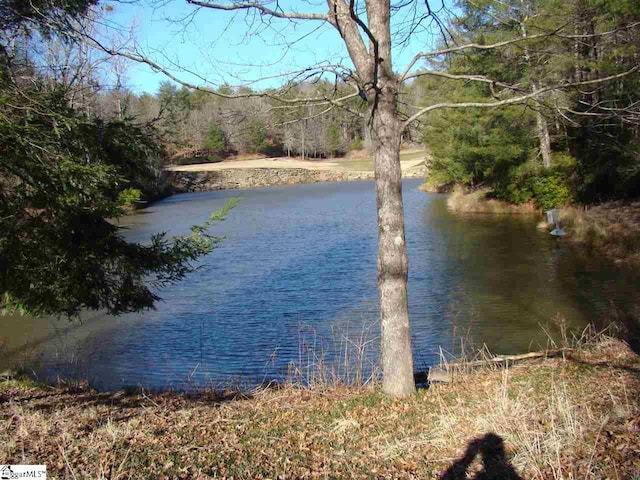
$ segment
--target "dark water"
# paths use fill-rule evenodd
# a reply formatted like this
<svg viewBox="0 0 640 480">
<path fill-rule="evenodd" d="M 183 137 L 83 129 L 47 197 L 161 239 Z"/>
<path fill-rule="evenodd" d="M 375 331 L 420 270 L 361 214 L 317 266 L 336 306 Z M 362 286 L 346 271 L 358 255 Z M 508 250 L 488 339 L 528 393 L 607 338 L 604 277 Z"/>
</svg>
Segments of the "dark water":
<svg viewBox="0 0 640 480">
<path fill-rule="evenodd" d="M 164 300 L 154 312 L 113 318 L 94 314 L 85 316 L 82 325 L 53 320 L 0 317 L 0 339 L 4 338 L 4 365 L 40 357 L 38 372 L 43 375 L 86 375 L 94 386 L 105 389 L 132 386 L 189 388 L 237 381 L 248 384 L 285 375 L 291 360 L 307 364 L 324 353 L 327 360 L 343 364 L 365 343 L 366 366 L 377 354 L 376 228 L 374 187 L 372 181 L 305 185 L 252 190 L 183 194 L 165 200 L 122 222 L 129 225 L 128 239 L 145 242 L 153 232 L 187 233 L 190 225 L 204 222 L 211 210 L 220 208 L 231 195 L 244 198 L 225 222 L 215 227 L 215 233 L 227 235 L 227 240 L 202 262 L 202 267 L 184 281 L 160 292 Z M 640 288 L 637 276 L 561 243 L 559 247 L 549 235 L 536 229 L 537 218 L 531 216 L 455 215 L 447 212 L 445 196 L 418 192 L 419 180 L 406 180 L 404 190 L 410 272 L 409 296 L 413 343 L 417 370 L 437 361 L 438 350 L 456 351 L 455 337 L 465 335 L 476 342 L 485 342 L 494 353 L 520 352 L 548 344 L 541 325 L 555 333 L 552 318 L 564 317 L 575 329 L 611 313 L 613 304 L 621 306 L 634 302 Z"/>
</svg>

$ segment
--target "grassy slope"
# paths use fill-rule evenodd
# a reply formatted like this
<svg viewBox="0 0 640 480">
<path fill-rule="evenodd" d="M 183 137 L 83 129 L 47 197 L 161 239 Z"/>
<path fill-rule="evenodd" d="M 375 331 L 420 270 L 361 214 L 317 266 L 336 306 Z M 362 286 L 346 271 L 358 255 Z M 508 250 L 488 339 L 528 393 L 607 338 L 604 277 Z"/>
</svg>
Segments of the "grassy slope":
<svg viewBox="0 0 640 480">
<path fill-rule="evenodd" d="M 452 385 L 438 385 L 402 401 L 386 398 L 375 388 L 352 389 L 339 387 L 304 390 L 289 388 L 259 392 L 249 399 L 224 400 L 207 393 L 191 397 L 171 393 L 147 395 L 103 394 L 40 387 L 9 381 L 0 385 L 0 458 L 3 463 L 47 463 L 52 478 L 221 478 L 435 478 L 464 453 L 468 440 L 493 431 L 504 438 L 507 456 L 515 469 L 526 478 L 634 478 L 631 472 L 640 472 L 640 361 L 622 342 L 607 340 L 569 360 L 551 359 L 516 366 L 506 370 L 486 370 L 460 379 Z M 478 459 L 470 467 L 478 469 Z M 502 468 L 494 461 L 491 468 Z"/>
</svg>

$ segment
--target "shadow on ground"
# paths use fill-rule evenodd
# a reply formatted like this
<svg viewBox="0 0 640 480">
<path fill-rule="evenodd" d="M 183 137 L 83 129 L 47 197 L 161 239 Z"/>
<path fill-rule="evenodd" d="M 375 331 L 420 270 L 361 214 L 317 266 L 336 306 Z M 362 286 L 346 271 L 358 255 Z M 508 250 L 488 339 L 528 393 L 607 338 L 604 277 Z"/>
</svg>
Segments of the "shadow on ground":
<svg viewBox="0 0 640 480">
<path fill-rule="evenodd" d="M 440 480 L 467 480 L 467 471 L 477 456 L 481 455 L 483 469 L 471 478 L 475 480 L 525 480 L 518 475 L 506 456 L 503 439 L 495 433 L 488 433 L 481 437 L 475 438 L 468 443 L 465 453 L 461 458 L 457 460 L 440 476 Z"/>
</svg>

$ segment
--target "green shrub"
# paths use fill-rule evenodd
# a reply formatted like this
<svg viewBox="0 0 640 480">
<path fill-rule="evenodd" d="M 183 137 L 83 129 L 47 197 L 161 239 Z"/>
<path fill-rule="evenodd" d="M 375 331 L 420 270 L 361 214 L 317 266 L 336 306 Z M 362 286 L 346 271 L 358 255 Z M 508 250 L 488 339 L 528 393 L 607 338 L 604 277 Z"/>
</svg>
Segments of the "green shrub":
<svg viewBox="0 0 640 480">
<path fill-rule="evenodd" d="M 118 198 L 117 202 L 119 206 L 126 209 L 130 209 L 134 208 L 137 203 L 141 202 L 142 197 L 142 193 L 139 189 L 135 188 L 129 188 L 122 191 L 118 194 Z"/>
<path fill-rule="evenodd" d="M 570 155 L 562 152 L 552 152 L 552 161 L 551 163 L 554 170 L 561 170 L 567 173 L 571 173 L 575 170 L 577 163 L 576 159 Z"/>
<path fill-rule="evenodd" d="M 329 125 L 326 132 L 326 149 L 328 154 L 332 157 L 336 156 L 340 156 L 344 154 L 344 140 L 340 128 L 338 124 L 334 122 Z"/>
<path fill-rule="evenodd" d="M 361 138 L 359 137 L 357 137 L 353 139 L 354 140 L 350 143 L 349 148 L 351 150 L 361 150 L 363 147 L 363 143 Z"/>
<path fill-rule="evenodd" d="M 222 153 L 226 150 L 226 141 L 224 133 L 216 124 L 212 122 L 209 126 L 207 133 L 204 139 L 204 147 L 211 153 L 215 155 Z"/>
<path fill-rule="evenodd" d="M 536 204 L 540 207 L 546 210 L 556 207 L 567 205 L 575 201 L 575 192 L 571 183 L 571 179 L 575 172 L 577 162 L 575 158 L 563 152 L 554 152 L 552 155 L 552 167 L 547 170 L 538 170 L 534 175 L 530 177 L 528 182 Z"/>
<path fill-rule="evenodd" d="M 534 178 L 531 183 L 533 193 L 536 204 L 545 210 L 569 204 L 575 199 L 566 177 L 559 171 L 555 170 L 551 170 Z"/>
<path fill-rule="evenodd" d="M 525 177 L 517 177 L 503 185 L 497 185 L 496 187 L 490 196 L 513 204 L 520 204 L 528 202 L 532 199 L 533 195 L 529 178 Z"/>
<path fill-rule="evenodd" d="M 253 119 L 249 121 L 248 127 L 247 150 L 248 153 L 265 153 L 269 146 L 267 127 L 263 121 L 258 119 Z"/>
<path fill-rule="evenodd" d="M 576 160 L 568 154 L 554 151 L 552 161 L 552 169 L 543 169 L 537 161 L 531 160 L 510 170 L 503 180 L 494 186 L 491 196 L 495 198 L 516 204 L 524 203 L 533 200 L 537 206 L 546 210 L 554 207 L 566 205 L 574 201 L 575 196 L 571 181 L 575 172 Z"/>
</svg>

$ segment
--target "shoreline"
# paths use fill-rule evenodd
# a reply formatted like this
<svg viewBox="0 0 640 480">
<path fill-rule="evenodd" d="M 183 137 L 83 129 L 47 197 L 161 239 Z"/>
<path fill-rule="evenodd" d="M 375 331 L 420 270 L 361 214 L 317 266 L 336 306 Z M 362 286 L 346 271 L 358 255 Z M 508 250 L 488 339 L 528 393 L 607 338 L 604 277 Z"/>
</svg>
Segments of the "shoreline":
<svg viewBox="0 0 640 480">
<path fill-rule="evenodd" d="M 229 478 L 437 478 L 456 469 L 466 470 L 482 445 L 497 447 L 506 467 L 526 478 L 543 478 L 561 472 L 563 476 L 605 478 L 625 477 L 640 469 L 640 457 L 632 453 L 640 448 L 640 359 L 624 342 L 603 336 L 558 358 L 541 358 L 505 367 L 487 366 L 471 371 L 460 371 L 451 383 L 435 384 L 406 399 L 392 399 L 383 395 L 377 386 L 316 385 L 305 389 L 294 385 L 256 390 L 240 396 L 237 392 L 205 392 L 198 394 L 131 392 L 100 393 L 80 388 L 48 387 L 14 380 L 0 381 L 0 427 L 7 442 L 0 446 L 0 455 L 6 463 L 46 464 L 53 477 L 90 477 Z"/>
<path fill-rule="evenodd" d="M 175 193 L 181 193 L 226 190 L 240 190 L 266 187 L 331 182 L 346 182 L 366 180 L 372 180 L 376 177 L 373 171 L 348 171 L 314 170 L 295 168 L 250 168 L 245 169 L 222 169 L 214 171 L 175 171 L 169 172 L 169 178 Z M 403 172 L 402 178 L 420 178 L 424 176 L 424 172 L 419 168 Z"/>
<path fill-rule="evenodd" d="M 569 205 L 560 208 L 560 224 L 567 234 L 562 240 L 590 250 L 594 250 L 620 264 L 627 262 L 633 265 L 640 264 L 640 201 L 610 201 L 598 205 L 588 206 Z M 461 187 L 454 187 L 447 198 L 447 206 L 453 212 L 467 214 L 534 214 L 540 216 L 539 229 L 551 231 L 555 226 L 547 224 L 541 209 L 530 203 L 515 205 L 498 200 L 485 198 L 487 190 L 477 190 L 466 194 Z"/>
<path fill-rule="evenodd" d="M 636 266 L 640 264 L 640 202 L 629 202 L 615 201 L 605 203 L 589 208 L 571 206 L 560 209 L 560 224 L 569 234 L 566 239 L 585 248 L 597 251 L 610 258 L 616 263 Z"/>
<path fill-rule="evenodd" d="M 457 213 L 466 213 L 477 214 L 481 213 L 498 214 L 540 214 L 540 209 L 530 202 L 518 205 L 487 197 L 489 190 L 485 189 L 480 189 L 466 193 L 463 187 L 456 185 L 448 191 L 447 205 L 450 210 Z M 420 190 L 426 191 L 425 187 Z"/>
<path fill-rule="evenodd" d="M 284 157 L 268 158 L 190 165 L 173 165 L 165 168 L 164 172 L 172 186 L 175 193 L 235 189 L 245 189 L 326 182 L 343 182 L 374 179 L 375 175 L 371 158 L 365 155 L 357 157 L 328 160 L 306 160 Z M 420 148 L 401 151 L 402 178 L 423 178 L 426 173 L 425 159 L 426 155 Z"/>
</svg>

